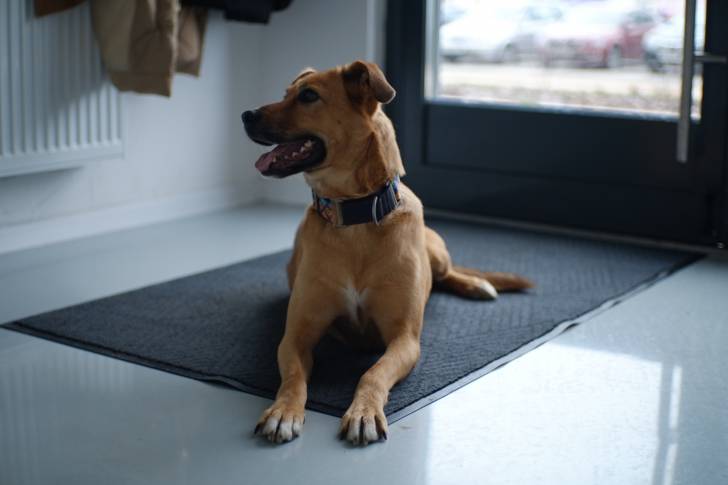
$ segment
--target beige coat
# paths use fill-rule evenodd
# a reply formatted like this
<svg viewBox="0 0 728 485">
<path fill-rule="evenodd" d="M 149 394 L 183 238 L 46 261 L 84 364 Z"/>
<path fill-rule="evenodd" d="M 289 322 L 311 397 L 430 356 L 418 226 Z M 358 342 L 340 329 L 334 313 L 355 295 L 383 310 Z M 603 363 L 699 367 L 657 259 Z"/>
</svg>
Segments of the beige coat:
<svg viewBox="0 0 728 485">
<path fill-rule="evenodd" d="M 173 74 L 179 72 L 195 75 L 199 74 L 207 13 L 205 9 L 188 7 L 180 8 L 179 0 L 90 0 L 93 25 L 106 69 L 113 83 L 119 90 L 170 96 Z M 71 7 L 83 0 L 36 0 L 36 15 L 45 15 Z"/>
</svg>

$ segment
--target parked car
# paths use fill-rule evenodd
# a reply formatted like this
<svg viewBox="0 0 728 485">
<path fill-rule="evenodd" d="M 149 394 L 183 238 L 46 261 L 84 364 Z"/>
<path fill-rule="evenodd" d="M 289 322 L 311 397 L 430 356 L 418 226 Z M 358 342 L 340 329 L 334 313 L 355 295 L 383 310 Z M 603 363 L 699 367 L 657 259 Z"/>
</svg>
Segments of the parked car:
<svg viewBox="0 0 728 485">
<path fill-rule="evenodd" d="M 440 24 L 443 25 L 453 21 L 461 17 L 467 13 L 470 2 L 463 0 L 445 0 L 440 3 Z"/>
<path fill-rule="evenodd" d="M 593 66 L 613 68 L 622 66 L 625 60 L 641 60 L 643 56 L 642 42 L 645 35 L 659 23 L 660 19 L 657 13 L 646 9 L 625 8 L 625 3 L 606 3 L 580 4 L 568 10 L 561 21 L 553 24 L 544 29 L 541 41 L 541 58 L 544 65 L 550 65 L 557 61 L 565 61 L 585 66 Z"/>
<path fill-rule="evenodd" d="M 684 15 L 675 15 L 667 21 L 659 25 L 644 36 L 643 43 L 644 59 L 649 69 L 655 72 L 661 72 L 670 67 L 680 66 L 682 62 Z M 705 9 L 699 7 L 696 13 L 696 20 L 695 43 L 696 50 L 700 50 L 704 47 L 705 31 Z"/>
<path fill-rule="evenodd" d="M 519 3 L 515 2 L 485 5 L 480 4 L 440 28 L 439 39 L 440 54 L 447 60 L 454 61 L 469 59 L 490 62 L 515 62 L 525 57 L 535 57 L 539 51 L 537 41 L 540 30 L 545 26 L 561 18 L 562 12 L 557 3 L 542 2 Z"/>
</svg>

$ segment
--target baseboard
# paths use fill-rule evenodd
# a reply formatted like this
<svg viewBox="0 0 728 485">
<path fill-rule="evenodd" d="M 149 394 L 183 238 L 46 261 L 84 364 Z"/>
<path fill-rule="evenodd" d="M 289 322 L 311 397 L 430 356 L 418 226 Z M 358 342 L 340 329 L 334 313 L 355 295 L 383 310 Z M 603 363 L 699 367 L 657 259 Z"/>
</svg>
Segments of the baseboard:
<svg viewBox="0 0 728 485">
<path fill-rule="evenodd" d="M 237 189 L 226 188 L 208 191 L 198 192 L 114 207 L 28 223 L 0 227 L 0 254 L 21 250 L 39 247 L 80 238 L 132 228 L 224 209 L 251 202 L 255 199 Z"/>
</svg>

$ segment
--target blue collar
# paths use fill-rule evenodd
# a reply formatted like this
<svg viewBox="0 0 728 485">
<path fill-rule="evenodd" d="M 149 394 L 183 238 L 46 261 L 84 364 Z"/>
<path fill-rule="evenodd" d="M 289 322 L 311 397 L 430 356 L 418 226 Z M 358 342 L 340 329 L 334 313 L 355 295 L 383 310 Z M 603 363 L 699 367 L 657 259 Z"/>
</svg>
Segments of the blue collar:
<svg viewBox="0 0 728 485">
<path fill-rule="evenodd" d="M 322 218 L 337 227 L 341 227 L 372 222 L 378 226 L 382 219 L 398 207 L 400 202 L 399 185 L 399 176 L 395 176 L 393 180 L 389 181 L 378 191 L 362 198 L 350 199 L 333 199 L 322 197 L 312 191 L 313 206 Z"/>
</svg>

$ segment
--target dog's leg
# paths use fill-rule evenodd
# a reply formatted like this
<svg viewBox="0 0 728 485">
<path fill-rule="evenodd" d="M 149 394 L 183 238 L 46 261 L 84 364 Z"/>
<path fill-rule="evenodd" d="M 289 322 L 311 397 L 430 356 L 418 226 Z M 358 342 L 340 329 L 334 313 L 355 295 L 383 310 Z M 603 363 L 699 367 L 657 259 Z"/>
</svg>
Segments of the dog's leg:
<svg viewBox="0 0 728 485">
<path fill-rule="evenodd" d="M 302 432 L 305 405 L 307 397 L 307 383 L 313 364 L 312 351 L 335 316 L 337 296 L 334 292 L 327 291 L 321 284 L 317 287 L 310 285 L 305 293 L 294 288 L 289 304 L 285 333 L 279 346 L 277 354 L 281 383 L 273 404 L 263 412 L 255 428 L 255 434 L 263 435 L 273 442 L 280 443 L 292 440 Z"/>
<path fill-rule="evenodd" d="M 532 283 L 525 278 L 511 273 L 504 273 L 484 272 L 452 265 L 451 259 L 444 242 L 440 236 L 430 228 L 426 228 L 426 245 L 432 271 L 434 284 L 465 297 L 480 299 L 495 299 L 500 291 L 517 291 L 533 287 Z"/>
<path fill-rule="evenodd" d="M 278 350 L 278 363 L 281 376 L 281 383 L 274 403 L 263 412 L 256 426 L 255 434 L 261 434 L 273 442 L 280 443 L 292 440 L 301 433 L 304 420 L 304 409 L 307 396 L 306 383 L 312 367 L 312 358 L 310 346 L 295 345 L 295 337 L 284 336 Z"/>
<path fill-rule="evenodd" d="M 290 260 L 289 261 L 286 268 L 287 277 L 289 288 L 292 291 L 294 287 L 296 275 L 301 261 L 302 250 L 300 240 L 300 227 L 296 234 L 294 241 L 294 245 Z"/>
<path fill-rule="evenodd" d="M 387 401 L 389 392 L 392 386 L 405 377 L 413 368 L 419 357 L 420 351 L 419 338 L 414 336 L 409 330 L 398 335 L 389 341 L 385 352 L 375 365 L 368 370 L 361 378 L 357 387 L 353 401 L 341 421 L 339 432 L 340 439 L 345 439 L 354 444 L 365 445 L 383 438 L 387 439 L 388 426 L 383 408 Z"/>
</svg>

